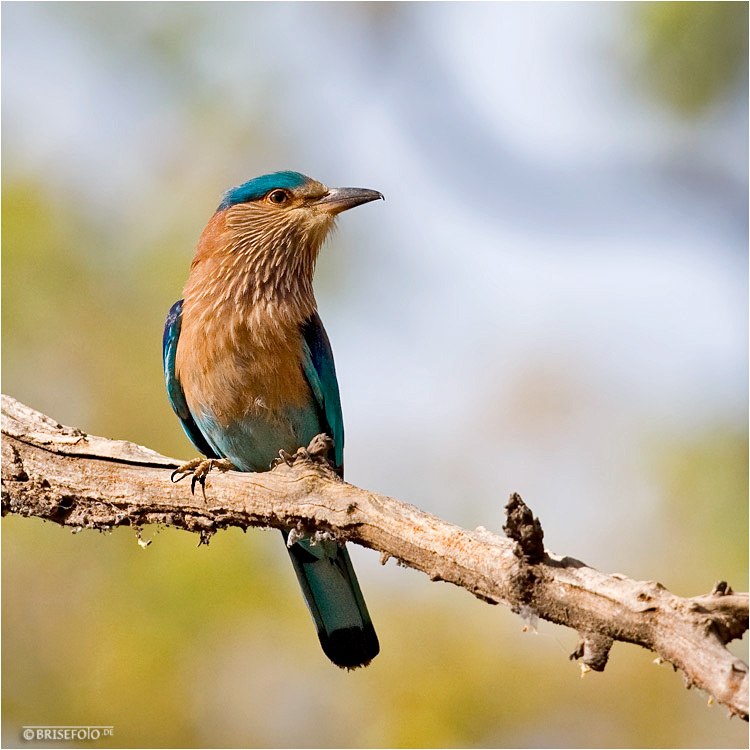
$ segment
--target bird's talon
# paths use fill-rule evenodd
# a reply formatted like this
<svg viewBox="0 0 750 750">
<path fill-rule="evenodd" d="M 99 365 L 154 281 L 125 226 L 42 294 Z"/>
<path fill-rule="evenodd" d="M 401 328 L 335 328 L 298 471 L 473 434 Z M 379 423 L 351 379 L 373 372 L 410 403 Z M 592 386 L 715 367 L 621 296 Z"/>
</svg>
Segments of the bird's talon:
<svg viewBox="0 0 750 750">
<path fill-rule="evenodd" d="M 205 487 L 206 479 L 211 470 L 216 469 L 222 472 L 233 470 L 236 468 L 232 462 L 227 459 L 204 459 L 198 458 L 190 461 L 174 470 L 171 475 L 171 481 L 178 482 L 191 475 L 191 492 L 194 496 L 196 483 L 200 482 L 204 498 L 206 500 Z"/>
<path fill-rule="evenodd" d="M 275 468 L 283 462 L 288 466 L 293 466 L 298 460 L 313 463 L 327 463 L 327 455 L 332 446 L 332 441 L 326 434 L 320 434 L 315 437 L 307 447 L 299 447 L 293 455 L 283 449 L 279 450 L 279 455 L 271 461 L 270 466 L 271 469 Z"/>
<path fill-rule="evenodd" d="M 173 483 L 177 483 L 181 481 L 187 477 L 193 472 L 183 473 L 178 470 L 176 470 L 171 474 L 170 478 Z"/>
<path fill-rule="evenodd" d="M 205 468 L 199 476 L 197 471 L 193 477 L 191 489 L 193 496 L 195 493 L 195 488 L 196 482 L 200 484 L 204 501 L 207 501 L 205 488 L 206 480 L 207 473 L 213 468 L 209 465 L 206 469 Z"/>
<path fill-rule="evenodd" d="M 294 462 L 295 457 L 287 452 L 283 449 L 279 449 L 279 456 L 272 461 L 272 469 L 279 465 L 283 462 L 288 466 L 292 466 Z"/>
<path fill-rule="evenodd" d="M 193 473 L 196 469 L 205 459 L 197 458 L 189 461 L 176 468 L 172 473 L 170 477 L 171 481 L 175 483 L 180 481 Z M 181 474 L 183 476 L 176 476 Z"/>
</svg>

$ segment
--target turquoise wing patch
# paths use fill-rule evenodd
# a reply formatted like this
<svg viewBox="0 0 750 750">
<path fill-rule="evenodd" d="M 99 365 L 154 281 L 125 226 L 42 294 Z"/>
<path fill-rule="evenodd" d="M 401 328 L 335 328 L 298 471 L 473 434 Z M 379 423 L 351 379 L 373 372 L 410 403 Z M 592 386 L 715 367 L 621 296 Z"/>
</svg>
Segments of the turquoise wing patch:
<svg viewBox="0 0 750 750">
<path fill-rule="evenodd" d="M 334 440 L 334 462 L 339 472 L 343 477 L 343 463 L 344 431 L 340 397 L 331 345 L 317 311 L 303 327 L 304 350 L 303 369 L 327 429 L 327 433 Z"/>
</svg>

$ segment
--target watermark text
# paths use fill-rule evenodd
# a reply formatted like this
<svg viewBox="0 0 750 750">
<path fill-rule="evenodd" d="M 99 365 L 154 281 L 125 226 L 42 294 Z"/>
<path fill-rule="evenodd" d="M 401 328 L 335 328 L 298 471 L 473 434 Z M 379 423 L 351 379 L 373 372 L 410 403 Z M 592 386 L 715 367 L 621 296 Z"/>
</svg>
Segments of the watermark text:
<svg viewBox="0 0 750 750">
<path fill-rule="evenodd" d="M 23 739 L 29 741 L 95 741 L 105 737 L 113 737 L 113 726 L 23 726 L 22 731 Z"/>
</svg>

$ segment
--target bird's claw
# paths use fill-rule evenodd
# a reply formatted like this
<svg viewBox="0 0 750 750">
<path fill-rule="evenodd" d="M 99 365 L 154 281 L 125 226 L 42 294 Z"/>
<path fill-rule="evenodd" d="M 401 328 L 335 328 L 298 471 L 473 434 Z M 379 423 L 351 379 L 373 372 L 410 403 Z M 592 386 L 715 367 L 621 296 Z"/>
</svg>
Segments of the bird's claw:
<svg viewBox="0 0 750 750">
<path fill-rule="evenodd" d="M 313 438 L 305 450 L 306 457 L 311 460 L 326 460 L 329 453 L 334 446 L 333 440 L 326 433 L 320 433 Z"/>
<path fill-rule="evenodd" d="M 323 433 L 317 435 L 312 439 L 307 447 L 300 447 L 293 455 L 283 449 L 279 450 L 279 456 L 271 461 L 271 467 L 272 469 L 284 463 L 288 466 L 293 466 L 297 460 L 308 461 L 314 463 L 321 463 L 327 460 L 327 455 L 333 446 L 333 440 L 327 435 Z"/>
<path fill-rule="evenodd" d="M 296 458 L 297 454 L 292 455 L 283 449 L 280 449 L 278 457 L 272 460 L 271 464 L 271 468 L 274 468 L 284 462 L 287 466 L 292 466 Z"/>
<path fill-rule="evenodd" d="M 180 481 L 194 472 L 194 470 L 206 459 L 199 458 L 195 458 L 176 468 L 170 475 L 170 480 L 175 483 Z M 176 476 L 181 475 L 183 476 Z"/>
<path fill-rule="evenodd" d="M 232 462 L 227 459 L 211 459 L 195 458 L 180 466 L 171 473 L 171 481 L 176 483 L 191 475 L 191 493 L 195 495 L 195 487 L 197 483 L 200 483 L 204 499 L 206 499 L 205 490 L 205 484 L 207 476 L 211 470 L 216 469 L 222 472 L 237 469 Z"/>
</svg>

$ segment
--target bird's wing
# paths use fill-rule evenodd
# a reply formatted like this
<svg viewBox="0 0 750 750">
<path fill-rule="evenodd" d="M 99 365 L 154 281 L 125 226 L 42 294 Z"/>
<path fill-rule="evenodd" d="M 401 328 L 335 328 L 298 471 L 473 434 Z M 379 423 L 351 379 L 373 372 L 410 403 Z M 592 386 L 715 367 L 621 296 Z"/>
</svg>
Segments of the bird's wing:
<svg viewBox="0 0 750 750">
<path fill-rule="evenodd" d="M 302 328 L 304 347 L 303 369 L 319 409 L 327 424 L 327 432 L 334 442 L 334 462 L 339 473 L 343 476 L 343 459 L 344 433 L 342 412 L 338 385 L 331 346 L 320 318 L 316 311 Z"/>
<path fill-rule="evenodd" d="M 188 407 L 183 390 L 175 370 L 176 351 L 182 323 L 182 300 L 178 300 L 171 308 L 166 320 L 163 338 L 163 362 L 166 386 L 169 400 L 172 407 L 179 418 L 188 437 L 196 448 L 209 458 L 219 458 L 215 451 L 211 448 L 197 425 Z"/>
</svg>

